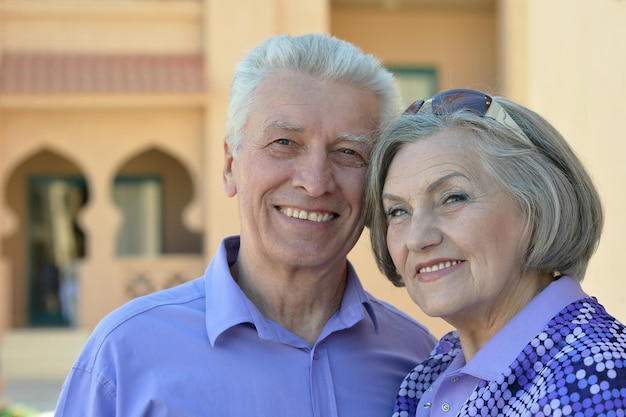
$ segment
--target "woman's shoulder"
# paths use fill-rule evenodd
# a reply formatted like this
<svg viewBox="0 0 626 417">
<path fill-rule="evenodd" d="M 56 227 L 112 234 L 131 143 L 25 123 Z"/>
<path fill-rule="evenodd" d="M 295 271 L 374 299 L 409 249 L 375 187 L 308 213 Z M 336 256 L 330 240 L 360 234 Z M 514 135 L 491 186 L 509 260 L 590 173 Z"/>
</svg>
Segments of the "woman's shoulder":
<svg viewBox="0 0 626 417">
<path fill-rule="evenodd" d="M 604 307 L 593 296 L 575 301 L 561 310 L 527 346 L 523 354 L 534 356 L 545 365 L 546 369 L 551 369 L 553 376 L 567 379 L 578 378 L 585 378 L 593 374 L 601 374 L 609 380 L 619 380 L 621 384 L 626 384 L 626 327 L 617 319 L 608 313 Z"/>
<path fill-rule="evenodd" d="M 615 344 L 626 348 L 626 327 L 616 318 L 607 312 L 595 297 L 588 297 L 576 301 L 570 304 L 563 309 L 548 323 L 544 332 L 549 334 L 554 339 L 563 340 L 566 345 L 579 346 L 598 344 Z"/>
</svg>

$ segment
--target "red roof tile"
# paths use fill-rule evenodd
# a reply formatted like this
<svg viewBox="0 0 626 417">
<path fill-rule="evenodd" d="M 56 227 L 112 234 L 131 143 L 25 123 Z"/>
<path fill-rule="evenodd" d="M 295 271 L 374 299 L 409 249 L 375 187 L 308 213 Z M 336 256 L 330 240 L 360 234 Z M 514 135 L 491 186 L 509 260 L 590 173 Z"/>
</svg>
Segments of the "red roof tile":
<svg viewBox="0 0 626 417">
<path fill-rule="evenodd" d="M 196 93 L 205 91 L 205 77 L 202 57 L 198 55 L 106 55 L 27 53 L 6 53 L 0 59 L 0 93 L 23 94 L 38 94 L 125 93 Z"/>
</svg>

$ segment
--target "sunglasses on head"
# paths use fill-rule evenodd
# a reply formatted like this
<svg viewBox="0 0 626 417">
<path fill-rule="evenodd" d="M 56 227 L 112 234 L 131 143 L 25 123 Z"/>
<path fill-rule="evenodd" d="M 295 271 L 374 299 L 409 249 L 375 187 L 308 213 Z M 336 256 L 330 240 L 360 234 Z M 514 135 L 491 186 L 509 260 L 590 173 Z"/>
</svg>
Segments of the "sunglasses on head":
<svg viewBox="0 0 626 417">
<path fill-rule="evenodd" d="M 481 117 L 486 117 L 497 121 L 514 131 L 523 139 L 532 146 L 532 142 L 519 126 L 504 109 L 504 108 L 491 98 L 490 96 L 478 91 L 465 89 L 454 89 L 445 91 L 438 94 L 428 100 L 418 100 L 413 103 L 405 110 L 403 114 L 416 114 L 420 112 L 430 111 L 434 114 L 439 115 L 449 114 L 461 111 L 471 111 Z"/>
</svg>

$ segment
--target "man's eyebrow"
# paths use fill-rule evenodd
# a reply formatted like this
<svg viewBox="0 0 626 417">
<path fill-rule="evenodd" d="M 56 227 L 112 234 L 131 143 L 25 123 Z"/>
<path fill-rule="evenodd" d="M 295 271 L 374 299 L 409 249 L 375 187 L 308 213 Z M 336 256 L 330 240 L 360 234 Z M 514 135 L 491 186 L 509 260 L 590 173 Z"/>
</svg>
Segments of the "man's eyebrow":
<svg viewBox="0 0 626 417">
<path fill-rule="evenodd" d="M 286 130 L 296 131 L 301 132 L 305 129 L 301 126 L 286 122 L 277 120 L 273 121 L 271 121 L 265 125 L 265 129 L 272 128 L 276 128 Z"/>
<path fill-rule="evenodd" d="M 362 142 L 367 144 L 371 144 L 373 139 L 369 137 L 364 135 L 359 135 L 344 133 L 337 135 L 337 138 L 341 140 L 345 140 L 357 142 Z"/>
<path fill-rule="evenodd" d="M 268 122 L 265 126 L 265 129 L 274 128 L 292 131 L 301 132 L 305 130 L 302 126 L 287 122 L 278 120 Z M 368 136 L 364 135 L 359 135 L 347 133 L 342 133 L 337 135 L 337 139 L 351 141 L 355 142 L 364 143 L 368 145 L 372 145 L 372 138 Z"/>
</svg>

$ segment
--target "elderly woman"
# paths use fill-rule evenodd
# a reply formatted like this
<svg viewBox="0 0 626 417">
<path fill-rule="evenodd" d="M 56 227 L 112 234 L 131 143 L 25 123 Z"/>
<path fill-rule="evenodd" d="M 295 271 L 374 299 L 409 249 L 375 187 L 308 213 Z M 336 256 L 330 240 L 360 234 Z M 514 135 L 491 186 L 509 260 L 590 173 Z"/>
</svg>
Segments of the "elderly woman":
<svg viewBox="0 0 626 417">
<path fill-rule="evenodd" d="M 560 134 L 541 116 L 515 103 L 471 90 L 452 90 L 438 94 L 430 100 L 417 102 L 384 131 L 371 159 L 367 200 L 367 223 L 379 269 L 397 286 L 405 285 L 411 298 L 426 314 L 442 318 L 456 329 L 443 337 L 427 360 L 413 368 L 399 388 L 393 416 L 466 415 L 518 416 L 525 415 L 620 416 L 626 412 L 626 328 L 581 288 L 580 283 L 601 235 L 603 216 L 599 196 L 582 164 Z"/>
</svg>

